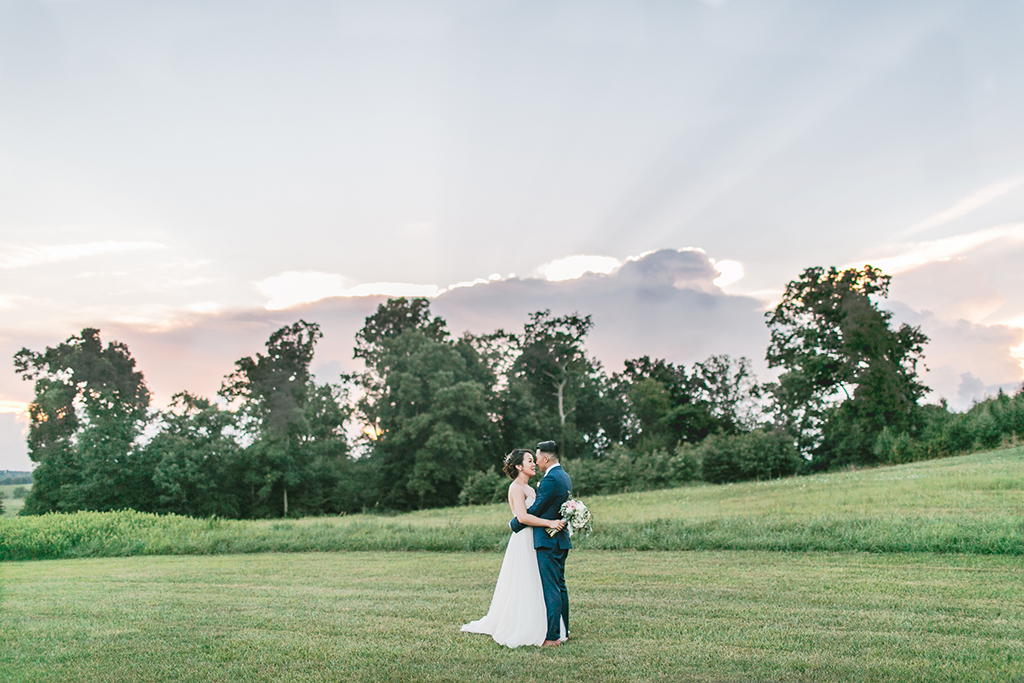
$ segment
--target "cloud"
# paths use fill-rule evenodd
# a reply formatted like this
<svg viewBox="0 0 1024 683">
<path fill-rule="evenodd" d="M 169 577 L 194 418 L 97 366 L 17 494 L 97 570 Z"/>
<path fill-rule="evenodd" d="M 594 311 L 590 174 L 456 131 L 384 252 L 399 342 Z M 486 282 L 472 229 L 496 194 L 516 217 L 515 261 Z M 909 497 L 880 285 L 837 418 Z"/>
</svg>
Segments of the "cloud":
<svg viewBox="0 0 1024 683">
<path fill-rule="evenodd" d="M 713 265 L 720 275 L 713 281 L 716 286 L 723 288 L 739 281 L 744 277 L 745 273 L 743 265 L 737 261 L 727 260 L 716 261 L 712 260 Z"/>
<path fill-rule="evenodd" d="M 625 359 L 647 354 L 679 363 L 693 363 L 716 353 L 748 356 L 761 367 L 768 336 L 759 301 L 750 297 L 725 295 L 713 282 L 721 275 L 702 251 L 665 249 L 628 260 L 610 274 L 589 273 L 572 280 L 552 281 L 528 279 L 510 279 L 442 294 L 431 306 L 448 320 L 451 330 L 483 332 L 499 328 L 518 330 L 532 311 L 551 309 L 555 316 L 575 312 L 592 315 L 595 325 L 587 346 L 610 370 L 618 370 Z"/>
<path fill-rule="evenodd" d="M 749 357 L 762 368 L 767 336 L 760 302 L 750 297 L 726 295 L 713 282 L 721 275 L 702 251 L 667 249 L 628 261 L 611 274 L 587 273 L 575 279 L 558 281 L 510 277 L 493 279 L 439 293 L 430 301 L 433 312 L 445 318 L 452 333 L 486 333 L 499 328 L 520 331 L 531 312 L 550 308 L 555 315 L 576 312 L 593 315 L 595 325 L 587 346 L 611 371 L 619 369 L 623 360 L 645 354 L 688 364 L 718 353 Z M 181 318 L 179 326 L 163 327 L 126 321 L 101 326 L 104 341 L 120 340 L 129 346 L 159 405 L 165 404 L 173 393 L 188 390 L 209 396 L 215 393 L 237 359 L 262 351 L 271 332 L 300 318 L 319 323 L 324 334 L 314 361 L 320 381 L 336 380 L 336 373 L 358 371 L 362 365 L 351 357 L 355 334 L 388 296 L 372 293 L 365 296 L 340 295 L 294 305 L 287 309 L 250 309 Z M 334 292 L 351 292 L 355 287 L 339 279 L 324 279 L 328 285 L 342 283 Z M 57 338 L 29 346 L 38 349 L 59 342 Z"/>
<path fill-rule="evenodd" d="M 0 400 L 0 414 L 27 414 L 28 408 L 28 403 L 22 401 L 8 400 Z"/>
<path fill-rule="evenodd" d="M 889 293 L 893 300 L 901 302 L 918 311 L 928 311 L 942 320 L 953 321 L 961 319 L 976 323 L 980 322 L 1006 304 L 1006 297 L 988 281 L 984 273 L 971 259 L 959 258 L 952 260 L 928 263 L 900 273 L 893 278 Z"/>
<path fill-rule="evenodd" d="M 1024 178 L 1015 178 L 991 185 L 976 192 L 949 208 L 913 226 L 900 234 L 904 236 L 919 233 L 960 218 L 988 204 L 1004 194 L 1017 187 L 1024 182 Z"/>
<path fill-rule="evenodd" d="M 64 262 L 99 255 L 144 250 L 164 249 L 165 245 L 153 242 L 135 242 L 104 241 L 88 243 L 59 245 L 0 245 L 0 269 L 20 268 Z"/>
<path fill-rule="evenodd" d="M 542 266 L 539 270 L 547 281 L 562 281 L 576 279 L 587 273 L 595 273 L 608 274 L 620 267 L 621 263 L 618 259 L 608 256 L 584 255 L 576 255 L 556 260 Z"/>
<path fill-rule="evenodd" d="M 645 272 L 640 277 L 678 288 L 694 288 L 706 291 L 738 281 L 744 273 L 742 264 L 735 261 L 716 262 L 707 258 L 703 250 L 690 248 L 678 250 L 666 249 L 630 257 L 624 262 L 614 257 L 595 255 L 575 255 L 555 260 L 541 266 L 535 272 L 547 282 L 568 282 L 589 275 L 612 275 L 625 268 L 625 278 L 632 277 L 640 268 Z M 399 296 L 435 298 L 450 291 L 500 282 L 504 279 L 497 272 L 488 277 L 452 284 L 444 288 L 435 285 L 394 282 L 356 283 L 341 274 L 310 271 L 305 272 L 287 271 L 257 282 L 256 286 L 269 299 L 266 305 L 267 310 L 278 311 L 335 297 Z M 694 259 L 679 254 L 694 254 Z M 514 279 L 516 275 L 510 274 L 507 279 Z M 643 262 L 642 266 L 630 265 Z"/>
<path fill-rule="evenodd" d="M 754 296 L 726 293 L 717 284 L 731 269 L 698 249 L 664 249 L 628 259 L 610 273 L 585 272 L 574 279 L 555 280 L 493 276 L 443 290 L 430 286 L 432 311 L 446 320 L 453 334 L 486 333 L 499 328 L 518 332 L 531 312 L 550 309 L 556 316 L 575 312 L 592 316 L 595 324 L 587 347 L 611 372 L 620 369 L 623 360 L 646 354 L 686 365 L 720 353 L 751 358 L 761 379 L 771 378 L 763 360 L 768 341 L 763 302 Z M 415 285 L 395 283 L 396 290 L 386 291 L 387 283 L 354 284 L 337 275 L 322 273 L 282 273 L 278 281 L 268 277 L 267 294 L 273 302 L 317 298 L 282 308 L 216 309 L 214 304 L 193 303 L 194 314 L 177 314 L 174 326 L 153 324 L 161 312 L 156 308 L 147 312 L 147 320 L 124 319 L 100 325 L 104 340 L 127 343 L 161 406 L 176 392 L 186 390 L 213 396 L 237 359 L 262 351 L 271 332 L 300 318 L 319 323 L 324 334 L 314 361 L 320 381 L 335 380 L 337 373 L 360 370 L 361 364 L 351 356 L 356 333 L 388 295 L 416 295 Z M 926 364 L 932 369 L 924 380 L 956 407 L 969 406 L 961 395 L 980 386 L 982 392 L 1020 380 L 1021 368 L 1011 349 L 1024 346 L 1024 333 L 1018 328 L 969 317 L 971 310 L 988 310 L 999 303 L 1001 286 L 993 282 L 985 261 L 955 260 L 931 263 L 894 276 L 890 306 L 897 320 L 920 326 L 932 340 L 926 347 Z M 24 338 L 24 334 L 0 334 L 0 352 L 9 356 L 22 345 L 39 350 L 68 336 Z M 0 386 L 1 398 L 25 401 L 30 395 L 30 386 L 13 377 Z"/>
<path fill-rule="evenodd" d="M 28 432 L 28 405 L 25 401 L 7 400 L 0 400 L 0 470 L 30 471 L 34 465 L 28 457 L 26 439 Z"/>
<path fill-rule="evenodd" d="M 426 285 L 392 282 L 383 282 L 354 284 L 348 279 L 338 274 L 318 272 L 300 272 L 288 271 L 261 281 L 255 284 L 269 299 L 265 307 L 272 311 L 281 310 L 331 297 L 361 297 L 376 296 L 399 297 L 434 297 L 442 290 L 435 285 Z"/>
<path fill-rule="evenodd" d="M 923 382 L 932 389 L 931 399 L 946 398 L 953 409 L 962 410 L 968 408 L 974 400 L 980 400 L 1002 387 L 1007 390 L 1019 388 L 1023 375 L 1020 361 L 1014 354 L 1014 349 L 1024 343 L 1024 330 L 1013 326 L 977 324 L 964 319 L 951 320 L 942 318 L 930 311 L 918 311 L 899 301 L 888 301 L 885 307 L 893 311 L 895 320 L 919 327 L 930 338 L 925 347 L 925 363 L 929 371 L 923 375 Z M 974 378 L 965 383 L 966 374 Z"/>
<path fill-rule="evenodd" d="M 994 227 L 969 233 L 940 239 L 914 243 L 906 243 L 891 249 L 891 255 L 851 264 L 844 267 L 862 267 L 869 264 L 882 269 L 885 273 L 896 274 L 929 263 L 939 261 L 946 261 L 992 243 L 1002 241 L 1017 244 L 1024 242 L 1024 224 L 1013 224 Z"/>
<path fill-rule="evenodd" d="M 923 243 L 903 254 L 904 269 L 896 269 L 890 289 L 890 299 L 883 304 L 901 321 L 920 326 L 930 339 L 925 348 L 926 363 L 930 371 L 923 379 L 933 390 L 933 398 L 945 397 L 954 409 L 961 410 L 1001 389 L 1017 389 L 1024 374 L 1024 303 L 1019 295 L 1024 289 L 1024 275 L 1019 265 L 1024 255 L 1024 225 L 997 227 L 965 235 Z M 885 259 L 872 263 L 885 264 Z"/>
<path fill-rule="evenodd" d="M 622 266 L 617 274 L 623 281 L 645 289 L 658 288 L 691 289 L 710 293 L 719 291 L 714 281 L 722 275 L 702 250 L 691 248 L 677 250 L 663 249 L 630 259 Z"/>
</svg>

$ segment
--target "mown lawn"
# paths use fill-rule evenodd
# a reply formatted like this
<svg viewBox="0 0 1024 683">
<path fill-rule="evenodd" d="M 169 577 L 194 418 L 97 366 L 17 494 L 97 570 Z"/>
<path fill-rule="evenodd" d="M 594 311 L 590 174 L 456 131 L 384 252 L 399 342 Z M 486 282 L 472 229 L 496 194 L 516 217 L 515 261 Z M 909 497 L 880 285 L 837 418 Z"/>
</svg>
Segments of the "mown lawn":
<svg viewBox="0 0 1024 683">
<path fill-rule="evenodd" d="M 505 649 L 484 636 L 459 633 L 458 626 L 485 613 L 501 558 L 497 553 L 311 553 L 62 560 L 2 563 L 0 680 L 32 682 L 239 681 L 251 682 L 334 681 L 801 681 L 1015 681 L 1024 675 L 1024 569 L 1019 558 L 966 555 L 743 552 L 615 552 L 590 550 L 571 553 L 567 573 L 572 602 L 573 641 L 559 650 Z"/>
</svg>

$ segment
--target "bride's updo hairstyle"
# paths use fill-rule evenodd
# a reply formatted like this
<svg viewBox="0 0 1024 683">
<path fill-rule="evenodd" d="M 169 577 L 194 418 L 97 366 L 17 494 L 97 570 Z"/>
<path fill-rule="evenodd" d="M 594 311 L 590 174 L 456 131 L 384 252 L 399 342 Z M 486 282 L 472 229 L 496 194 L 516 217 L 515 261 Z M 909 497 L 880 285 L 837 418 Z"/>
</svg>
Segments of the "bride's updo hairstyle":
<svg viewBox="0 0 1024 683">
<path fill-rule="evenodd" d="M 505 457 L 503 467 L 503 472 L 512 479 L 516 479 L 519 473 L 516 467 L 522 464 L 526 454 L 534 455 L 531 451 L 526 449 L 515 449 Z"/>
</svg>

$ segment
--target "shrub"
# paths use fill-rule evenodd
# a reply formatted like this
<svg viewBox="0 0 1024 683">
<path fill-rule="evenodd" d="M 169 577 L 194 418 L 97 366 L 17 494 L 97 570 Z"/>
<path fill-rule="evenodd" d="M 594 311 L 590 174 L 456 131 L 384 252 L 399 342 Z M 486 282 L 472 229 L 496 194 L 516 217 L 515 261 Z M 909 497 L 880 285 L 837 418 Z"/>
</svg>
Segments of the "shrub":
<svg viewBox="0 0 1024 683">
<path fill-rule="evenodd" d="M 754 479 L 761 480 L 798 474 L 804 468 L 804 462 L 798 453 L 791 437 L 783 431 L 759 429 L 748 433 L 733 435 L 712 435 L 700 443 L 695 449 L 701 463 L 702 478 L 709 483 L 723 483 Z"/>
<path fill-rule="evenodd" d="M 460 505 L 483 505 L 500 502 L 507 499 L 510 480 L 497 472 L 494 466 L 485 471 L 479 471 L 468 476 L 459 495 L 458 500 Z"/>
<path fill-rule="evenodd" d="M 948 421 L 937 440 L 937 446 L 945 455 L 954 455 L 970 451 L 974 442 L 974 434 L 971 428 L 971 420 L 968 414 L 958 414 Z"/>
<path fill-rule="evenodd" d="M 933 419 L 926 427 L 922 435 L 925 448 L 933 455 L 956 455 L 980 449 L 995 448 L 1024 436 L 1024 389 L 1012 397 L 1002 392 L 975 405 L 965 413 L 949 414 L 941 419 Z"/>
<path fill-rule="evenodd" d="M 922 443 L 916 440 L 904 431 L 896 434 L 885 426 L 876 440 L 873 451 L 881 464 L 899 464 L 911 462 L 928 458 L 928 452 Z"/>
<path fill-rule="evenodd" d="M 637 454 L 620 445 L 614 446 L 602 455 L 594 458 L 567 461 L 562 464 L 573 480 L 573 495 L 596 495 L 668 488 L 696 480 L 699 467 L 693 447 L 686 443 L 670 452 L 663 450 Z"/>
<path fill-rule="evenodd" d="M 23 486 L 19 486 L 14 488 L 12 492 L 12 499 L 23 499 L 27 497 L 28 493 L 28 489 Z"/>
</svg>

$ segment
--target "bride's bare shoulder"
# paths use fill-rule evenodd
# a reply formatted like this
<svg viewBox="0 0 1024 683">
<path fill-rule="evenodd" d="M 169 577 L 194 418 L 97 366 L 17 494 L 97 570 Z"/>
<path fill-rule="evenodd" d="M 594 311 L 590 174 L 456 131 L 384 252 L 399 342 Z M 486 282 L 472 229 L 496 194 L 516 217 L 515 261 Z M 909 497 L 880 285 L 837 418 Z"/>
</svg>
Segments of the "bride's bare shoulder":
<svg viewBox="0 0 1024 683">
<path fill-rule="evenodd" d="M 509 493 L 518 492 L 525 496 L 529 494 L 526 489 L 533 489 L 527 485 L 522 485 L 517 482 L 513 481 L 509 486 Z"/>
</svg>

